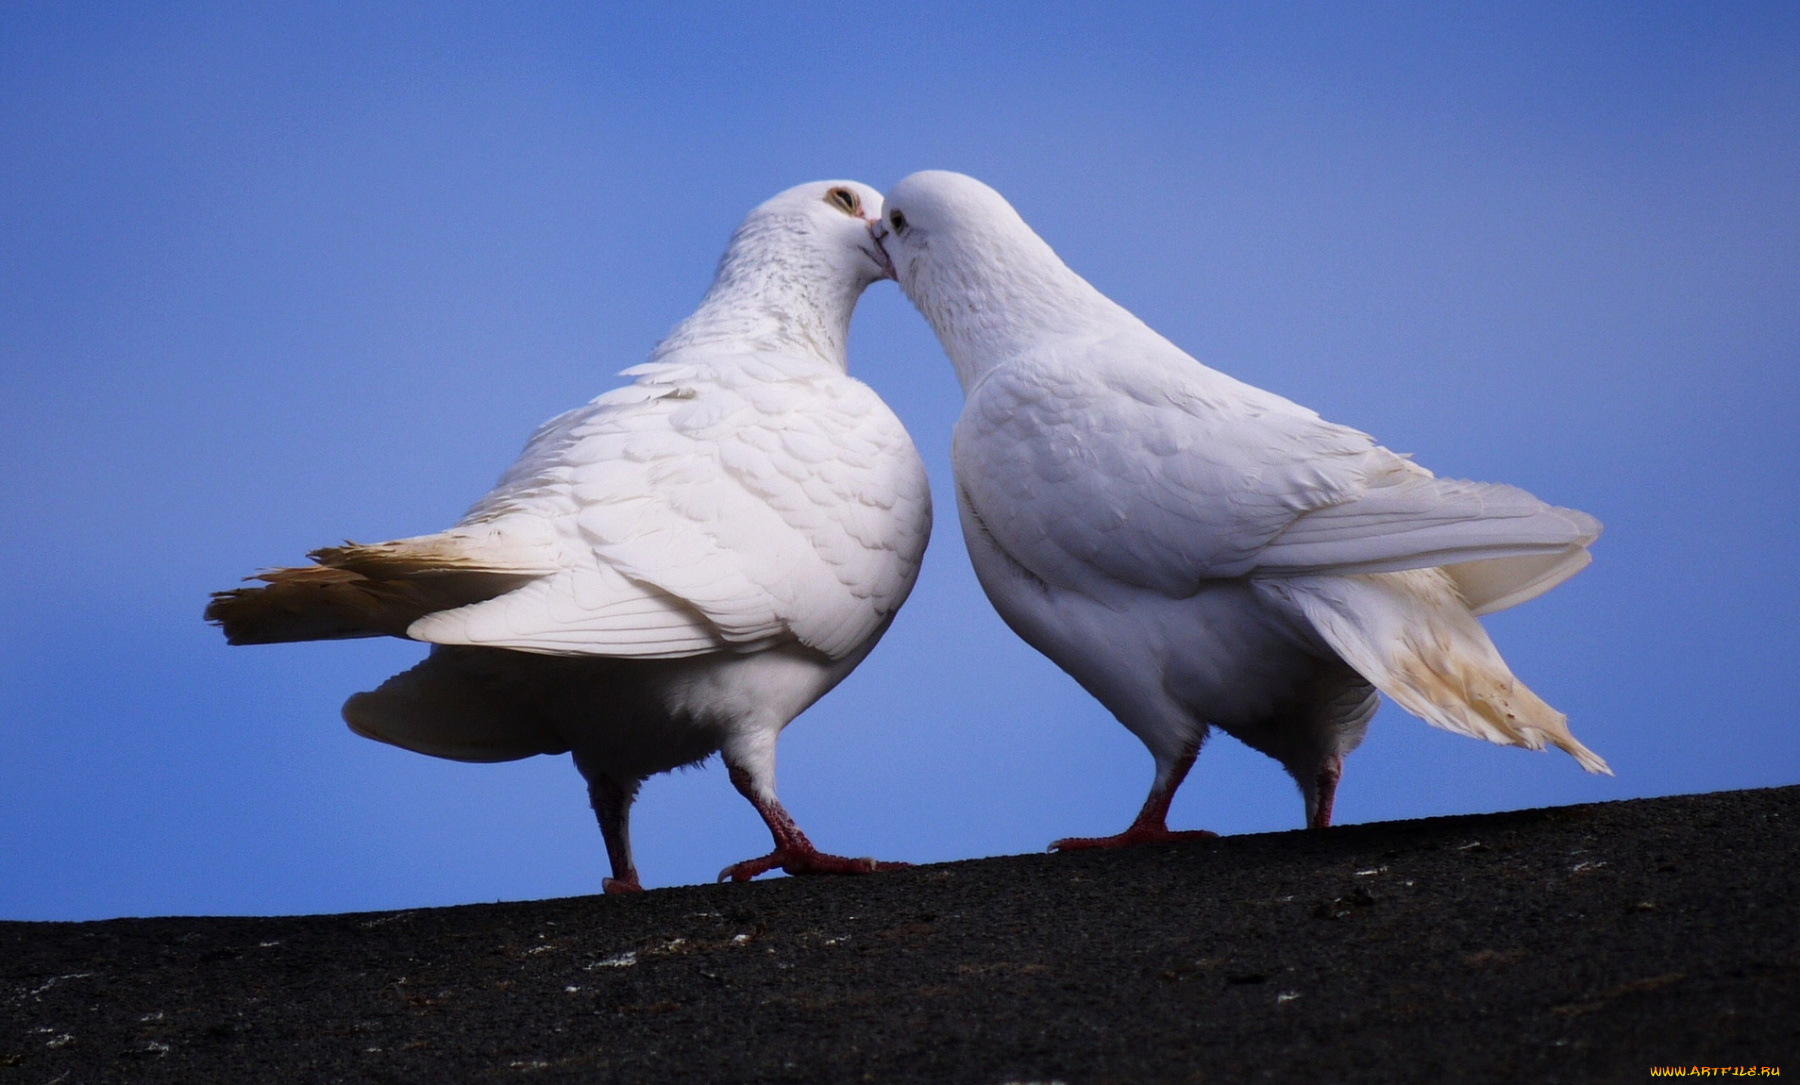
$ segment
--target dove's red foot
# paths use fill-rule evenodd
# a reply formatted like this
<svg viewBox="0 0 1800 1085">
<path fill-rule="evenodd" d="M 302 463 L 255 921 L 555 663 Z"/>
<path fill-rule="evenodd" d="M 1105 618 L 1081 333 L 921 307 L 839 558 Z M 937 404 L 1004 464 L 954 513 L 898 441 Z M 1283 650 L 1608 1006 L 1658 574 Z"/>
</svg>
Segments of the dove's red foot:
<svg viewBox="0 0 1800 1085">
<path fill-rule="evenodd" d="M 596 814 L 614 876 L 602 879 L 603 894 L 616 895 L 644 892 L 631 856 L 628 831 L 628 814 L 637 786 L 636 781 L 624 785 L 607 775 L 578 765 L 589 782 L 590 802 Z"/>
<path fill-rule="evenodd" d="M 1147 825 L 1135 824 L 1123 832 L 1109 837 L 1087 838 L 1075 837 L 1059 839 L 1049 846 L 1050 851 L 1059 851 L 1116 848 L 1143 844 L 1166 843 L 1188 840 L 1216 838 L 1218 834 L 1207 830 L 1172 831 L 1161 825 Z"/>
<path fill-rule="evenodd" d="M 628 878 L 605 877 L 602 883 L 603 893 L 607 895 L 636 894 L 644 892 L 637 875 L 634 871 Z"/>
<path fill-rule="evenodd" d="M 911 865 L 903 862 L 883 862 L 868 858 L 849 858 L 820 852 L 810 842 L 777 799 L 759 790 L 749 772 L 735 765 L 728 765 L 731 781 L 763 818 L 774 839 L 775 849 L 767 855 L 733 864 L 722 871 L 718 881 L 747 881 L 759 875 L 778 868 L 791 875 L 857 875 L 904 868 Z"/>
<path fill-rule="evenodd" d="M 1171 831 L 1166 826 L 1166 818 L 1173 796 L 1190 769 L 1197 753 L 1196 746 L 1189 748 L 1160 772 L 1142 809 L 1127 830 L 1114 836 L 1094 838 L 1063 838 L 1052 843 L 1048 850 L 1057 851 L 1116 848 L 1143 844 L 1166 843 L 1188 840 L 1215 838 L 1218 834 L 1205 830 Z"/>
<path fill-rule="evenodd" d="M 739 862 L 723 869 L 718 880 L 747 881 L 759 875 L 778 868 L 790 875 L 857 875 L 904 868 L 911 864 L 900 862 L 883 862 L 868 858 L 849 858 L 820 852 L 807 845 L 797 849 L 791 843 L 764 856 Z"/>
</svg>

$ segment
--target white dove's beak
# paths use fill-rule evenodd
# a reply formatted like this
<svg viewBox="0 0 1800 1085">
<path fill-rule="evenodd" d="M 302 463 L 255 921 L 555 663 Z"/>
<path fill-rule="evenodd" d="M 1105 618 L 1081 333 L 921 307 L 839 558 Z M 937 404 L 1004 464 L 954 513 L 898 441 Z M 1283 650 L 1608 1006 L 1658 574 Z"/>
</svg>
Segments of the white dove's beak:
<svg viewBox="0 0 1800 1085">
<path fill-rule="evenodd" d="M 873 251 L 865 249 L 874 261 L 884 270 L 886 278 L 897 279 L 894 265 L 882 242 L 888 232 L 884 222 L 879 218 L 870 222 L 868 229 L 871 237 Z"/>
</svg>

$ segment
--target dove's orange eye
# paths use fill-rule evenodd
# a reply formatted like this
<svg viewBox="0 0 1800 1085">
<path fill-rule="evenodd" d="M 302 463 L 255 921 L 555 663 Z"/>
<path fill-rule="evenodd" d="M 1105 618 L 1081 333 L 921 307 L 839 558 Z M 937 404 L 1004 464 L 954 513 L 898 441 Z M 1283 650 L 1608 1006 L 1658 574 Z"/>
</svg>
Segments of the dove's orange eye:
<svg viewBox="0 0 1800 1085">
<path fill-rule="evenodd" d="M 905 231 L 907 227 L 907 221 L 904 215 L 899 210 L 894 210 L 889 215 L 889 221 L 893 229 L 897 234 Z"/>
<path fill-rule="evenodd" d="M 860 215 L 862 211 L 860 196 L 852 190 L 842 187 L 835 187 L 828 190 L 825 196 L 826 201 L 846 213 L 852 215 Z"/>
</svg>

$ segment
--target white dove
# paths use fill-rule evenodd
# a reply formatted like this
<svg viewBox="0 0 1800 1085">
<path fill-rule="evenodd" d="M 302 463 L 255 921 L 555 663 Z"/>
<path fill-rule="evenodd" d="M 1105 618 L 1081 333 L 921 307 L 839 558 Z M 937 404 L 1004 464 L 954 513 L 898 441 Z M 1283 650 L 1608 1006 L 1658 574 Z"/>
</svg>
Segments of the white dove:
<svg viewBox="0 0 1800 1085">
<path fill-rule="evenodd" d="M 1149 797 L 1130 829 L 1114 837 L 1061 840 L 1053 848 L 1112 846 L 1180 837 L 1165 826 L 1170 801 L 1213 725 L 1281 762 L 1302 791 L 1310 826 L 1328 826 L 1344 757 L 1359 744 L 1382 691 L 1435 726 L 1502 744 L 1565 749 L 1589 772 L 1611 771 L 1570 734 L 1566 721 L 1512 675 L 1475 617 L 1536 597 L 1584 567 L 1601 526 L 1585 513 L 1549 506 L 1517 488 L 1438 478 L 1363 434 L 1200 364 L 1072 272 L 997 192 L 961 174 L 929 170 L 906 177 L 887 195 L 885 220 L 875 228 L 905 293 L 935 329 L 966 394 L 952 453 L 962 528 L 981 585 L 1009 627 L 1075 678 L 1149 748 L 1157 767 Z"/>
<path fill-rule="evenodd" d="M 776 799 L 775 746 L 782 728 L 852 671 L 880 639 L 916 581 L 932 515 L 925 469 L 903 425 L 870 388 L 847 375 L 846 343 L 853 310 L 864 288 L 892 272 L 869 230 L 882 199 L 871 187 L 840 180 L 796 186 L 754 209 L 735 231 L 701 306 L 628 375 L 636 380 L 542 425 L 501 480 L 456 526 L 434 535 L 314 551 L 314 565 L 260 573 L 267 586 L 216 593 L 206 613 L 237 644 L 395 635 L 436 644 L 423 663 L 346 702 L 343 717 L 358 734 L 432 756 L 486 763 L 570 751 L 588 786 L 612 868 L 607 893 L 641 889 L 628 838 L 628 809 L 645 778 L 722 753 L 731 781 L 767 823 L 776 844 L 769 855 L 728 866 L 719 878 L 748 879 L 778 866 L 790 873 L 862 873 L 899 865 L 819 853 Z"/>
</svg>

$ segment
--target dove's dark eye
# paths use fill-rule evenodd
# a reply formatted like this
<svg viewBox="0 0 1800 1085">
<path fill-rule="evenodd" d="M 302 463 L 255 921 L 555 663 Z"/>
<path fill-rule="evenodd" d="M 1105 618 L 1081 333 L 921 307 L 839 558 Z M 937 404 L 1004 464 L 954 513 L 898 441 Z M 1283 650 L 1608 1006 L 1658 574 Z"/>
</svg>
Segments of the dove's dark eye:
<svg viewBox="0 0 1800 1085">
<path fill-rule="evenodd" d="M 826 193 L 825 200 L 845 213 L 852 215 L 860 215 L 862 211 L 860 196 L 852 190 L 842 187 L 833 187 Z"/>
<path fill-rule="evenodd" d="M 897 233 L 903 233 L 907 228 L 907 220 L 903 213 L 897 210 L 895 210 L 889 213 L 889 221 L 893 229 Z"/>
</svg>

